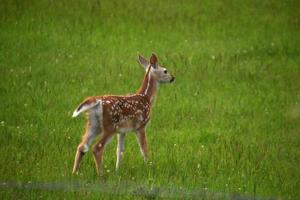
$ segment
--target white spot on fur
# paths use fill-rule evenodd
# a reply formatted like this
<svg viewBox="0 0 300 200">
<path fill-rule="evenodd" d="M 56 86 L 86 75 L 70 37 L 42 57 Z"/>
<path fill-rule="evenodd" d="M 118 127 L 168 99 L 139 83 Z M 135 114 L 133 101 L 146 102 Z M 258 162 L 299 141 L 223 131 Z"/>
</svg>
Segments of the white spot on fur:
<svg viewBox="0 0 300 200">
<path fill-rule="evenodd" d="M 86 153 L 89 149 L 88 145 L 86 144 L 84 144 L 83 154 L 84 153 Z"/>
</svg>

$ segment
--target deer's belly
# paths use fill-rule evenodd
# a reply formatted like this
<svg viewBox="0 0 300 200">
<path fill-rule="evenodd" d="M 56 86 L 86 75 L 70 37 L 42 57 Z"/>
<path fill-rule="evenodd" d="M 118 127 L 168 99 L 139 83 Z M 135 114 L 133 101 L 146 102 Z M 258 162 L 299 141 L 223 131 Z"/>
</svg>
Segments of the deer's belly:
<svg viewBox="0 0 300 200">
<path fill-rule="evenodd" d="M 120 121 L 121 122 L 117 123 L 116 128 L 118 132 L 126 133 L 127 132 L 135 131 L 140 128 L 143 123 L 142 122 L 142 121 L 137 118 L 133 118 L 135 119 L 120 120 Z"/>
</svg>

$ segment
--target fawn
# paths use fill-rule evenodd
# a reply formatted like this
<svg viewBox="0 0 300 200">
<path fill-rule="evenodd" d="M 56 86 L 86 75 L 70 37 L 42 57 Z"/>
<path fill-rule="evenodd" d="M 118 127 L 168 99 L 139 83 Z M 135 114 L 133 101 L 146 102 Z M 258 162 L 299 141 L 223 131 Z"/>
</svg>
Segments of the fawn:
<svg viewBox="0 0 300 200">
<path fill-rule="evenodd" d="M 97 173 L 99 176 L 102 161 L 102 157 L 105 147 L 105 146 L 115 133 L 117 133 L 118 144 L 117 149 L 117 154 L 116 169 L 118 169 L 123 155 L 124 145 L 125 133 L 130 132 L 136 132 L 137 138 L 144 161 L 146 162 L 148 154 L 145 128 L 150 119 L 150 113 L 153 102 L 160 83 L 171 83 L 176 79 L 165 68 L 158 64 L 158 60 L 156 55 L 152 53 L 150 60 L 146 60 L 143 56 L 139 55 L 139 62 L 144 68 L 146 72 L 140 89 L 133 95 L 116 96 L 114 95 L 94 96 L 86 98 L 76 109 L 73 114 L 73 117 L 77 117 L 81 113 L 87 111 L 88 113 L 88 119 L 85 131 L 81 142 L 77 148 L 73 169 L 73 174 L 77 172 L 81 161 L 84 154 L 87 152 L 92 141 L 97 135 L 102 135 L 101 139 L 93 146 L 93 152 Z"/>
</svg>

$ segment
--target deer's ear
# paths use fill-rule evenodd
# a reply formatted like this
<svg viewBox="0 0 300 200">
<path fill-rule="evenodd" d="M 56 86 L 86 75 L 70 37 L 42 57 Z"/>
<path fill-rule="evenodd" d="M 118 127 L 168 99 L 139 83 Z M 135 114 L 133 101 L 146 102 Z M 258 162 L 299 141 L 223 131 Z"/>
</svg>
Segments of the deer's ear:
<svg viewBox="0 0 300 200">
<path fill-rule="evenodd" d="M 149 61 L 143 57 L 143 56 L 139 54 L 138 59 L 138 61 L 146 70 L 149 65 Z"/>
<path fill-rule="evenodd" d="M 157 64 L 158 60 L 156 55 L 153 53 L 152 54 L 150 58 L 150 63 L 153 68 L 157 68 Z"/>
</svg>

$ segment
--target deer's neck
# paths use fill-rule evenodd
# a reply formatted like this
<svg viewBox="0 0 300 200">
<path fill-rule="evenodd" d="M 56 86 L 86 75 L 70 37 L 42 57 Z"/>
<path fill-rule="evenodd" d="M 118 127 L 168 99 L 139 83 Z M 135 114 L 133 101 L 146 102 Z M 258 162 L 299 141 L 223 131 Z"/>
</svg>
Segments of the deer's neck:
<svg viewBox="0 0 300 200">
<path fill-rule="evenodd" d="M 151 67 L 149 67 L 145 75 L 141 86 L 138 92 L 138 94 L 140 94 L 145 95 L 145 96 L 149 101 L 152 105 L 153 99 L 154 101 L 157 92 L 159 83 L 158 82 L 155 77 L 151 74 Z"/>
</svg>

